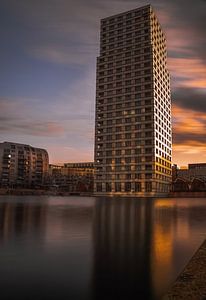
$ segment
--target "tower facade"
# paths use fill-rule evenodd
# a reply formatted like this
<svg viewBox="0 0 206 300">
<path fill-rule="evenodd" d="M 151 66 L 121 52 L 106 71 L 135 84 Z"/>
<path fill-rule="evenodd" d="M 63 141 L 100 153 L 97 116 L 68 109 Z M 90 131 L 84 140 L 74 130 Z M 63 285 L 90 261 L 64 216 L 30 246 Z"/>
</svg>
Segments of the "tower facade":
<svg viewBox="0 0 206 300">
<path fill-rule="evenodd" d="M 170 191 L 171 177 L 171 158 L 172 144 L 171 111 L 170 78 L 167 66 L 166 40 L 159 23 L 150 5 L 106 18 L 101 21 L 100 46 L 100 55 L 97 59 L 96 102 L 95 139 L 95 163 L 94 194 L 99 195 L 154 196 L 164 195 Z"/>
</svg>

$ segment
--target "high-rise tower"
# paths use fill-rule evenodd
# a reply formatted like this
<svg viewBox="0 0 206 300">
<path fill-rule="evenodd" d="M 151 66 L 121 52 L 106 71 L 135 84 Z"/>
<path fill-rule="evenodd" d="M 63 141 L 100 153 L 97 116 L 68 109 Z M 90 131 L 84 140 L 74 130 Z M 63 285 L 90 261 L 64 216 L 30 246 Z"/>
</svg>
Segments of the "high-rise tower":
<svg viewBox="0 0 206 300">
<path fill-rule="evenodd" d="M 95 135 L 95 170 L 94 193 L 98 195 L 117 195 L 148 196 L 163 195 L 169 192 L 171 180 L 171 150 L 172 145 L 171 118 L 170 78 L 167 66 L 166 40 L 159 23 L 150 5 L 103 19 L 101 25 L 100 55 L 97 59 L 96 112 Z"/>
</svg>

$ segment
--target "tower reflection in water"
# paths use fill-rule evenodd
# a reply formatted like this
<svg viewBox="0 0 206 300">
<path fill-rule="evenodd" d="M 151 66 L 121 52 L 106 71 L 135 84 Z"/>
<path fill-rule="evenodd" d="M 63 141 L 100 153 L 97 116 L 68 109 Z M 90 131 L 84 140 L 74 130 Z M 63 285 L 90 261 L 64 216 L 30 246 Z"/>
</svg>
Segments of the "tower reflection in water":
<svg viewBox="0 0 206 300">
<path fill-rule="evenodd" d="M 93 230 L 94 234 L 94 267 L 93 278 L 94 286 L 93 290 L 95 299 L 132 299 L 134 294 L 137 299 L 160 299 L 200 245 L 205 237 L 206 219 L 205 220 L 206 208 L 205 199 L 106 199 L 97 199 L 94 214 Z"/>
<path fill-rule="evenodd" d="M 43 205 L 33 205 L 30 203 L 18 203 L 6 202 L 4 203 L 0 203 L 0 243 L 5 243 L 20 236 L 23 238 L 27 236 L 29 237 L 32 233 L 32 237 L 38 236 L 38 240 L 39 238 L 44 237 L 46 225 L 46 221 L 47 207 Z M 31 243 L 31 238 L 30 241 Z"/>
<path fill-rule="evenodd" d="M 93 276 L 94 282 L 94 299 L 130 299 L 135 295 L 141 299 L 152 299 L 151 276 L 151 260 L 150 252 L 152 231 L 151 233 L 152 212 L 153 202 L 148 199 L 138 199 L 137 201 L 130 199 L 106 199 L 97 200 L 94 215 L 94 272 Z"/>
</svg>

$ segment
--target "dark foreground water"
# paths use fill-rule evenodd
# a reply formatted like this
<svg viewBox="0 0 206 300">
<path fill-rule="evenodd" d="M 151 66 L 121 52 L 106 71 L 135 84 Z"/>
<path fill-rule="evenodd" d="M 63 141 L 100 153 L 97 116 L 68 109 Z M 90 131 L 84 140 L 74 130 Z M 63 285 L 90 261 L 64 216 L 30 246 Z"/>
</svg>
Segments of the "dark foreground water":
<svg viewBox="0 0 206 300">
<path fill-rule="evenodd" d="M 24 299 L 28 300 L 51 299 L 66 299 L 70 300 L 89 299 L 101 300 L 120 299 L 160 299 L 162 295 L 167 289 L 206 237 L 206 199 L 104 199 L 80 197 L 70 197 L 0 196 L 0 299 Z"/>
</svg>

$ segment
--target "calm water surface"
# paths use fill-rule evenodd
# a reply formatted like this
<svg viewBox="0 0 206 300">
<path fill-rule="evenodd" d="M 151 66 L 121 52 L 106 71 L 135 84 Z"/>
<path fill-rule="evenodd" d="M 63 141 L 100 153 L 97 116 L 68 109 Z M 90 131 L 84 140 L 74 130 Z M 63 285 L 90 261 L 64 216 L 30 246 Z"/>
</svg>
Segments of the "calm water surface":
<svg viewBox="0 0 206 300">
<path fill-rule="evenodd" d="M 1 299 L 24 299 L 28 300 L 51 299 L 66 299 L 70 300 L 89 299 L 93 300 L 128 299 L 160 299 L 190 258 L 206 237 L 206 199 L 122 199 L 75 197 L 0 196 L 0 283 Z"/>
</svg>

